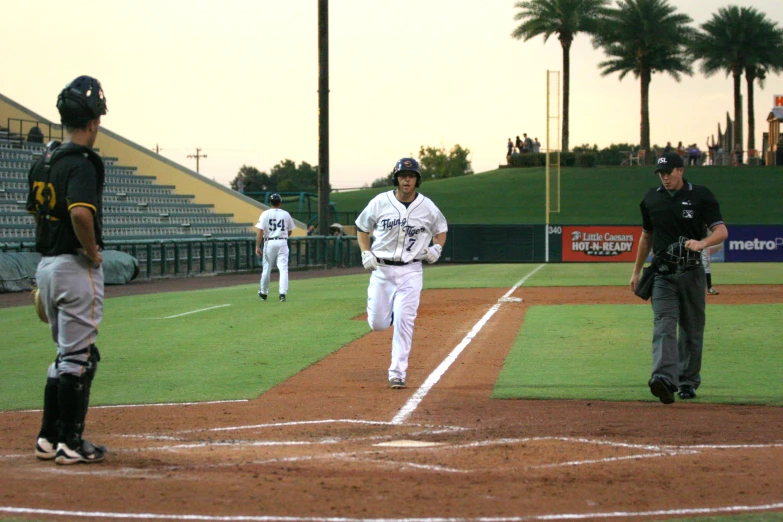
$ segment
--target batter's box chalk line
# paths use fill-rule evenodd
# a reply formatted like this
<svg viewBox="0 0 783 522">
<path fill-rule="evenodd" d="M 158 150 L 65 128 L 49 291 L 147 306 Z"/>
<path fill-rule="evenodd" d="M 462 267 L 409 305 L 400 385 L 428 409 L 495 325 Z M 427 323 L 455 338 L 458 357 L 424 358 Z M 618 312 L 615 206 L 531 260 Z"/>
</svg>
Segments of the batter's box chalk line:
<svg viewBox="0 0 783 522">
<path fill-rule="evenodd" d="M 523 302 L 523 298 L 513 297 L 503 297 L 498 300 L 498 302 L 505 303 L 516 303 Z"/>
</svg>

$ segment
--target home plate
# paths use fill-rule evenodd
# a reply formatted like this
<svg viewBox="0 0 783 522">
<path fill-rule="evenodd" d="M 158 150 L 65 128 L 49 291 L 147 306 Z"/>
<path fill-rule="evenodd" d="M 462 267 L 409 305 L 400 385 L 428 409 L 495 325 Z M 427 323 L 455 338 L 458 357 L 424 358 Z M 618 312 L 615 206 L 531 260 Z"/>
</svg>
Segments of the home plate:
<svg viewBox="0 0 783 522">
<path fill-rule="evenodd" d="M 440 446 L 446 443 L 424 441 L 408 440 L 402 440 L 398 440 L 374 444 L 374 446 L 385 447 L 427 447 Z"/>
<path fill-rule="evenodd" d="M 505 297 L 500 299 L 499 298 L 499 302 L 522 302 L 523 300 L 522 298 L 512 297 Z"/>
</svg>

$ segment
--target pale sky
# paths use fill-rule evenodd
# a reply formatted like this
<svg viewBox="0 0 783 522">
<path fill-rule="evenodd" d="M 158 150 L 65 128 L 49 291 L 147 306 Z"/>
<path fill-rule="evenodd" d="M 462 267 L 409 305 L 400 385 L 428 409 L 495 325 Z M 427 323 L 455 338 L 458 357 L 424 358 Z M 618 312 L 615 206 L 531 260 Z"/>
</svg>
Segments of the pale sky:
<svg viewBox="0 0 783 522">
<path fill-rule="evenodd" d="M 283 159 L 318 164 L 318 65 L 316 0 L 102 0 L 98 1 L 0 0 L 4 28 L 0 35 L 0 93 L 54 121 L 60 121 L 54 104 L 59 90 L 82 73 L 97 77 L 103 84 L 109 107 L 103 126 L 152 150 L 157 144 L 168 158 L 195 170 L 195 160 L 186 157 L 202 148 L 201 174 L 227 185 L 244 163 L 267 172 Z M 524 132 L 545 142 L 546 110 L 546 70 L 561 70 L 562 54 L 556 35 L 544 43 L 542 36 L 524 43 L 509 36 L 516 26 L 514 0 L 331 0 L 330 5 L 330 179 L 334 188 L 360 187 L 388 174 L 397 160 L 427 146 L 451 148 L 455 143 L 470 149 L 473 171 L 484 172 L 505 163 L 506 140 Z M 580 34 L 572 45 L 570 145 L 639 142 L 639 81 L 630 74 L 621 83 L 616 75 L 601 77 L 596 65 L 606 57 Z M 670 77 L 654 74 L 650 90 L 651 143 L 664 145 L 666 141 L 703 144 L 733 110 L 732 79 L 721 73 L 706 80 L 697 69 L 679 84 Z M 753 6 L 783 27 L 783 0 L 669 0 L 700 25 L 725 5 Z M 783 94 L 781 78 L 775 75 L 756 88 L 756 142 L 759 149 L 774 94 Z"/>
</svg>

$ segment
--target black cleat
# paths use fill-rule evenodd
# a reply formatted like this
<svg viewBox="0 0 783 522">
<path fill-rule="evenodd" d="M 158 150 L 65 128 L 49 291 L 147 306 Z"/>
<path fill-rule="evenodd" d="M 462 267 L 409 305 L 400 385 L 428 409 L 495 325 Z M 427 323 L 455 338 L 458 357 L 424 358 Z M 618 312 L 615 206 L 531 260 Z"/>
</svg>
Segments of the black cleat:
<svg viewBox="0 0 783 522">
<path fill-rule="evenodd" d="M 67 443 L 58 443 L 57 452 L 55 459 L 55 463 L 59 465 L 68 465 L 82 463 L 95 463 L 103 461 L 105 457 L 106 448 L 102 446 L 96 446 L 88 441 L 83 439 L 78 447 L 72 449 Z"/>
<path fill-rule="evenodd" d="M 52 442 L 47 439 L 43 437 L 37 439 L 35 451 L 36 457 L 40 460 L 50 460 L 55 459 L 57 452 L 57 442 Z"/>
<path fill-rule="evenodd" d="M 649 380 L 648 384 L 652 395 L 658 397 L 663 404 L 670 404 L 675 402 L 674 397 L 674 392 L 676 389 L 668 380 L 662 377 L 656 376 Z"/>
<path fill-rule="evenodd" d="M 280 302 L 285 302 L 286 300 L 286 295 L 284 294 L 280 294 L 279 299 Z"/>
<path fill-rule="evenodd" d="M 679 389 L 678 394 L 679 398 L 683 400 L 688 400 L 696 398 L 696 394 L 695 390 L 692 386 L 688 385 L 682 385 Z"/>
<path fill-rule="evenodd" d="M 258 293 L 259 298 L 260 298 L 264 301 L 268 300 L 267 299 L 267 294 L 265 294 L 260 291 Z"/>
<path fill-rule="evenodd" d="M 390 388 L 395 389 L 400 389 L 405 388 L 406 384 L 404 380 L 401 378 L 391 378 L 389 381 Z"/>
</svg>

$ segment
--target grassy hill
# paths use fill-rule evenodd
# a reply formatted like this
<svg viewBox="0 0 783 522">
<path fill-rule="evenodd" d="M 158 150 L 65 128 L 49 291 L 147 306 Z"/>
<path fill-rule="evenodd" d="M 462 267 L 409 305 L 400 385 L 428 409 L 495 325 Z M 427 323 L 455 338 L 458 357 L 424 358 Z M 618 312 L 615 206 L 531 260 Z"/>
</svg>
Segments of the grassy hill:
<svg viewBox="0 0 783 522">
<path fill-rule="evenodd" d="M 422 182 L 421 192 L 434 200 L 451 224 L 540 224 L 545 222 L 545 175 L 543 167 L 520 169 L 501 169 L 464 177 Z M 651 167 L 635 167 L 563 168 L 561 172 L 561 213 L 551 215 L 550 222 L 562 224 L 640 224 L 639 204 L 646 190 L 660 184 Z M 783 168 L 771 167 L 686 167 L 685 178 L 694 183 L 707 185 L 720 200 L 723 216 L 729 225 L 748 224 L 783 224 Z M 387 189 L 367 189 L 356 191 L 332 194 L 331 199 L 339 212 L 360 212 L 373 196 Z"/>
</svg>

